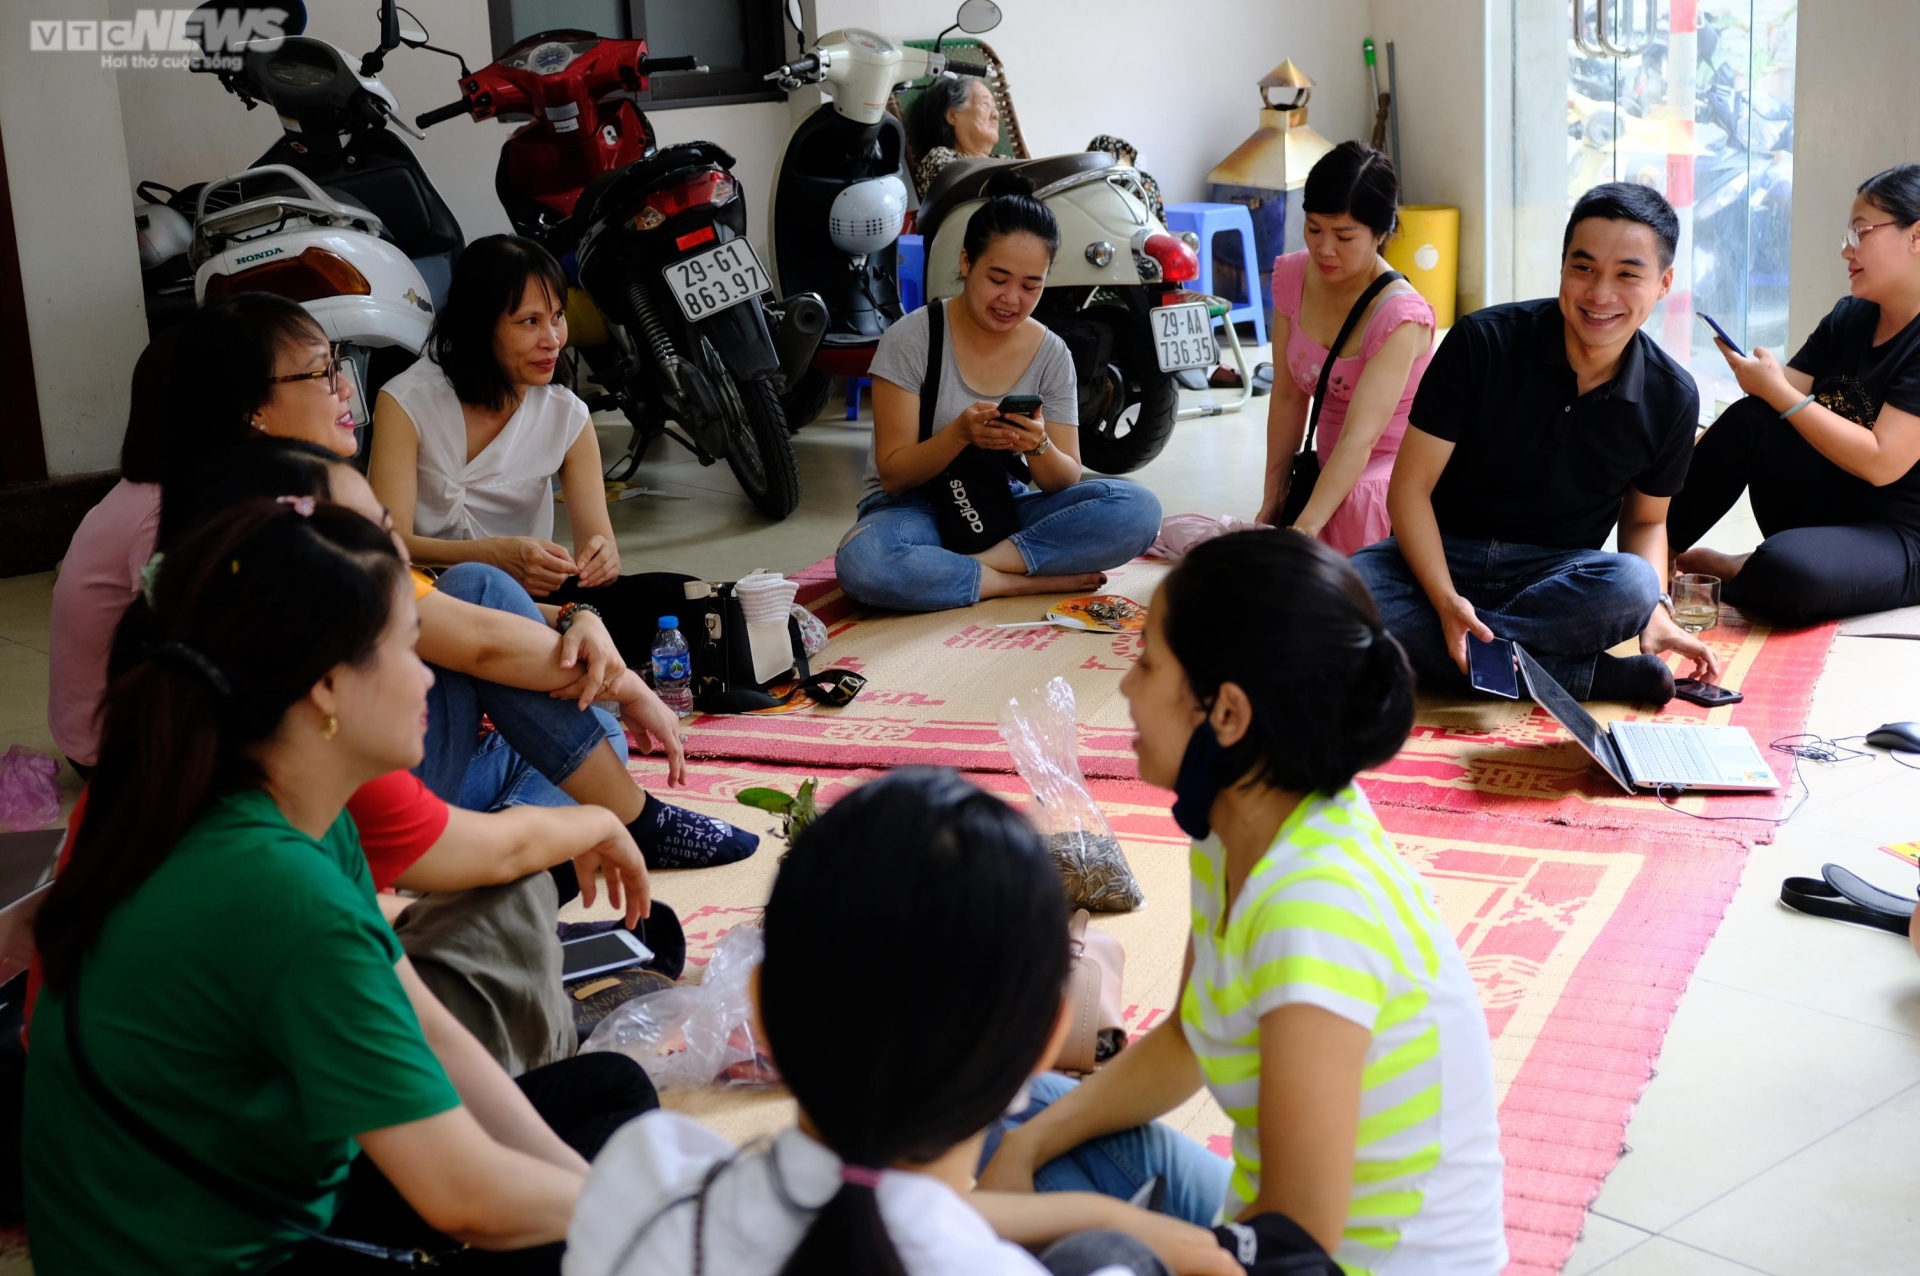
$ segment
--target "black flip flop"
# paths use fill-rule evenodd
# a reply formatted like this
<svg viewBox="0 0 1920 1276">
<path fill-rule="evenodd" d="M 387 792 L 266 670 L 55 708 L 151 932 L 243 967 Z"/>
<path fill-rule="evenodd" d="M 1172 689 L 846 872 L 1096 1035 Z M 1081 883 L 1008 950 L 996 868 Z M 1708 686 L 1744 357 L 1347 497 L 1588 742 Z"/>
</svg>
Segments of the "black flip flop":
<svg viewBox="0 0 1920 1276">
<path fill-rule="evenodd" d="M 1904 936 L 1909 934 L 1916 901 L 1874 886 L 1849 870 L 1833 863 L 1822 867 L 1823 879 L 1793 877 L 1783 880 L 1780 899 L 1788 906 L 1808 914 L 1874 927 Z"/>
</svg>

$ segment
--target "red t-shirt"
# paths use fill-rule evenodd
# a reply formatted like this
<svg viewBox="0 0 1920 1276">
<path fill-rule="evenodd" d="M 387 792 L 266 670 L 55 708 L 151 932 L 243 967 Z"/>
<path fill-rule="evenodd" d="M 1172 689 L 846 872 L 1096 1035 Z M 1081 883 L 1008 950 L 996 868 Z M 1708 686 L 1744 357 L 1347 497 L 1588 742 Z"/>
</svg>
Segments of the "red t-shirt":
<svg viewBox="0 0 1920 1276">
<path fill-rule="evenodd" d="M 363 850 L 377 891 L 387 891 L 443 834 L 450 819 L 448 805 L 432 793 L 417 776 L 407 771 L 396 771 L 363 785 L 348 801 L 347 808 L 357 826 Z"/>
<path fill-rule="evenodd" d="M 448 806 L 409 771 L 396 771 L 363 785 L 348 801 L 377 892 L 390 890 L 399 877 L 432 847 L 444 832 L 450 818 Z M 73 809 L 55 873 L 65 869 L 87 805 L 90 786 L 83 789 Z M 24 1013 L 29 1023 L 43 976 L 37 954 L 30 968 Z"/>
</svg>

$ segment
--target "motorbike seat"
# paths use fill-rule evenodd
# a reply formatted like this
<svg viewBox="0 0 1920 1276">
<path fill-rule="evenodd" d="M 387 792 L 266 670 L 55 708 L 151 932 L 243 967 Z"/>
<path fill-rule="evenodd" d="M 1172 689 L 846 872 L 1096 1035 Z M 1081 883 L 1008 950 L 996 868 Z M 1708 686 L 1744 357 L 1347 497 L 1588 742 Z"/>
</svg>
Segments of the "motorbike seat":
<svg viewBox="0 0 1920 1276">
<path fill-rule="evenodd" d="M 1094 151 L 1072 153 L 1029 159 L 962 159 L 948 163 L 934 178 L 916 216 L 916 231 L 931 242 L 947 214 L 959 205 L 985 197 L 985 188 L 992 177 L 1003 172 L 1012 172 L 1030 181 L 1037 190 L 1065 178 L 1115 167 L 1116 161 L 1110 153 Z"/>
</svg>

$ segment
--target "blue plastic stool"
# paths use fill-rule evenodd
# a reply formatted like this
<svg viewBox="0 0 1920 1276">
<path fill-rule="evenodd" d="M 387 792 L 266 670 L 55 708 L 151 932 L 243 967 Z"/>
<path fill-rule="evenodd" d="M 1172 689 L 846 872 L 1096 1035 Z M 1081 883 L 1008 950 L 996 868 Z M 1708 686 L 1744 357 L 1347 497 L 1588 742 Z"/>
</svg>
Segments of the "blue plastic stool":
<svg viewBox="0 0 1920 1276">
<path fill-rule="evenodd" d="M 909 311 L 919 309 L 925 302 L 924 271 L 925 258 L 923 236 L 916 234 L 902 234 L 897 241 L 897 272 L 899 296 L 903 309 Z"/>
<path fill-rule="evenodd" d="M 1191 232 L 1197 235 L 1200 273 L 1194 290 L 1211 295 L 1222 295 L 1214 282 L 1215 238 L 1224 233 L 1237 233 L 1240 241 L 1245 284 L 1243 296 L 1227 298 L 1231 307 L 1225 322 L 1252 321 L 1256 344 L 1264 344 L 1267 340 L 1262 300 L 1259 295 L 1260 279 L 1252 218 L 1248 209 L 1238 204 L 1196 202 L 1166 205 L 1168 228 L 1176 233 Z"/>
<path fill-rule="evenodd" d="M 863 376 L 852 376 L 847 378 L 846 399 L 846 420 L 850 422 L 858 420 L 860 409 L 862 391 L 870 391 L 872 383 L 871 378 Z"/>
</svg>

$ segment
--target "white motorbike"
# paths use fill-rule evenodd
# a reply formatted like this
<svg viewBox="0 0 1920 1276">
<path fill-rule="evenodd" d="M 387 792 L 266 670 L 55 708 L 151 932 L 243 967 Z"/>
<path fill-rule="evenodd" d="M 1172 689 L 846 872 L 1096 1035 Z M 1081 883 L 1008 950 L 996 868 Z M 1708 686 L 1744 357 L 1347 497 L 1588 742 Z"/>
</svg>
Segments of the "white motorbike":
<svg viewBox="0 0 1920 1276">
<path fill-rule="evenodd" d="M 286 37 L 247 45 L 239 64 L 216 71 L 223 85 L 246 103 L 267 102 L 282 122 L 283 136 L 254 165 L 167 201 L 190 219 L 187 250 L 196 305 L 242 291 L 264 291 L 298 302 L 314 316 L 338 351 L 354 391 L 350 404 L 363 445 L 371 418 L 373 393 L 420 355 L 463 239 L 458 224 L 409 149 L 386 127 L 389 123 L 420 136 L 400 118 L 398 101 L 377 76 L 384 54 L 401 44 L 424 45 L 424 33 L 401 31 L 394 3 L 383 0 L 381 45 L 359 61 L 330 43 L 299 34 L 304 15 L 297 13 Z"/>
<path fill-rule="evenodd" d="M 1231 410 L 1245 402 L 1180 410 L 1174 372 L 1218 363 L 1212 325 L 1225 314 L 1224 302 L 1182 288 L 1200 274 L 1193 237 L 1171 234 L 1156 217 L 1137 173 L 1101 151 L 1038 158 L 958 160 L 943 168 L 920 203 L 915 228 L 924 240 L 928 300 L 957 295 L 964 228 L 993 175 L 1010 170 L 1028 179 L 1059 222 L 1061 246 L 1035 317 L 1067 341 L 1077 370 L 1082 458 L 1089 468 L 1109 474 L 1127 473 L 1151 461 L 1167 445 L 1176 419 Z M 925 50 L 868 31 L 848 29 L 823 36 L 813 52 L 766 77 L 788 88 L 820 83 L 832 99 L 798 125 L 784 154 L 774 196 L 774 266 L 783 288 L 816 292 L 827 302 L 831 320 L 814 368 L 843 375 L 859 374 L 880 332 L 900 315 L 893 258 L 906 198 L 900 172 L 905 145 L 898 122 L 884 110 L 893 89 L 926 74 L 986 72 Z M 976 35 L 997 25 L 1000 10 L 986 0 L 967 0 L 954 27 Z M 1222 324 L 1246 387 L 1251 380 L 1231 324 Z"/>
</svg>

